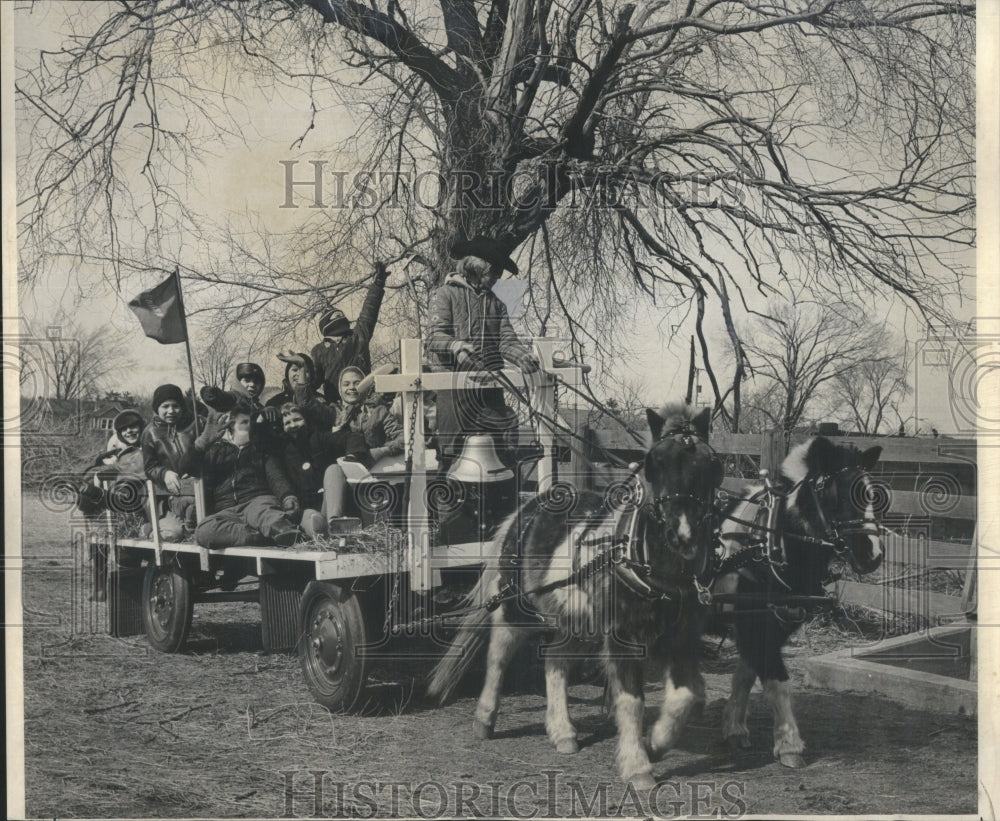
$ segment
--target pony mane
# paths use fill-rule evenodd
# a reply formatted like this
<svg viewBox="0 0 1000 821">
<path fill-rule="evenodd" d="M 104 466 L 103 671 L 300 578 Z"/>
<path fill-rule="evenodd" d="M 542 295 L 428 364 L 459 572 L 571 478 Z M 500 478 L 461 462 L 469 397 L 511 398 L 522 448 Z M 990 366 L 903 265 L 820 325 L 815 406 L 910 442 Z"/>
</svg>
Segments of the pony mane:
<svg viewBox="0 0 1000 821">
<path fill-rule="evenodd" d="M 692 421 L 697 414 L 697 409 L 686 403 L 682 402 L 674 402 L 665 405 L 656 412 L 664 421 L 663 430 L 670 430 L 683 427 L 687 423 Z"/>
</svg>

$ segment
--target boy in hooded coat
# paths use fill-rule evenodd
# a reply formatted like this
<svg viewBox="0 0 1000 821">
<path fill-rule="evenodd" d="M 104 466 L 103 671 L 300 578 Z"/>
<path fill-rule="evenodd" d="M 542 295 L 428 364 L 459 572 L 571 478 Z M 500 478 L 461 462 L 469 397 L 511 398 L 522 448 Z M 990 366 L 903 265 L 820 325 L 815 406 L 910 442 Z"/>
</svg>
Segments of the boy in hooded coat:
<svg viewBox="0 0 1000 821">
<path fill-rule="evenodd" d="M 352 450 L 345 460 L 359 462 L 369 469 L 382 458 L 402 454 L 404 450 L 404 431 L 402 419 L 396 415 L 380 395 L 360 396 L 359 387 L 365 375 L 358 367 L 347 367 L 342 370 L 338 380 L 339 392 L 342 398 L 333 409 L 335 414 L 333 432 L 350 431 L 363 438 L 363 450 Z M 325 509 L 328 527 L 331 532 L 349 531 L 359 526 L 358 520 L 344 515 L 346 507 L 348 485 L 346 472 L 340 464 L 332 464 L 325 475 Z"/>
</svg>

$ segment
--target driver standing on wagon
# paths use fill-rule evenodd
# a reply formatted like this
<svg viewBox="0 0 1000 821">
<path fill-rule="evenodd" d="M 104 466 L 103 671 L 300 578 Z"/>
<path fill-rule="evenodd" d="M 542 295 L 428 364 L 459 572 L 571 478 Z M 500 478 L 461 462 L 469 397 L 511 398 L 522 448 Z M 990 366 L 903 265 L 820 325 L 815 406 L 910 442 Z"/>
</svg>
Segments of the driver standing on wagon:
<svg viewBox="0 0 1000 821">
<path fill-rule="evenodd" d="M 456 268 L 430 296 L 427 347 L 429 369 L 439 371 L 500 370 L 506 360 L 520 367 L 528 375 L 538 370 L 539 364 L 531 350 L 519 340 L 510 322 L 506 306 L 491 290 L 505 270 L 517 275 L 518 268 L 496 241 L 484 236 L 477 236 L 469 240 L 457 242 L 452 246 L 451 257 L 457 260 Z M 501 387 L 477 390 L 439 391 L 437 395 L 437 416 L 438 460 L 444 470 L 459 455 L 466 434 L 478 432 L 500 434 L 516 426 L 516 416 L 505 403 Z"/>
</svg>

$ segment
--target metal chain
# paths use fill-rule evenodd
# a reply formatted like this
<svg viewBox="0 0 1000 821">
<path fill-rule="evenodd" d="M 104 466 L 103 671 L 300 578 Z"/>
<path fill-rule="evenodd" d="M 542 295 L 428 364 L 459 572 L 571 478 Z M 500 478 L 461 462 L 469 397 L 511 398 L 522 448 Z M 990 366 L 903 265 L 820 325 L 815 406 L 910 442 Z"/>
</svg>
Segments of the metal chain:
<svg viewBox="0 0 1000 821">
<path fill-rule="evenodd" d="M 414 392 L 413 399 L 410 411 L 410 426 L 407 453 L 407 458 L 412 461 L 413 457 L 413 450 L 415 438 L 416 422 L 416 418 L 421 390 L 421 382 L 419 378 L 414 383 Z"/>
<path fill-rule="evenodd" d="M 389 635 L 389 626 L 392 620 L 393 611 L 397 604 L 399 597 L 399 592 L 401 572 L 401 549 L 395 549 L 395 566 L 393 569 L 393 587 L 388 600 L 381 636 L 385 637 Z"/>
</svg>

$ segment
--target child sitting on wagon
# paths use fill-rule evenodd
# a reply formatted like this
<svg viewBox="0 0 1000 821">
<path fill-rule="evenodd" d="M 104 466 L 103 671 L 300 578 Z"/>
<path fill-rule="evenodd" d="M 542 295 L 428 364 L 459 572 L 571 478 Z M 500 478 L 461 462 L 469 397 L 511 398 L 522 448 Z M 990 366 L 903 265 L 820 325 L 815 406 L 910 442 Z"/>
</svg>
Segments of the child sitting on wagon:
<svg viewBox="0 0 1000 821">
<path fill-rule="evenodd" d="M 154 418 L 142 432 L 141 443 L 145 474 L 160 490 L 168 492 L 168 513 L 159 523 L 160 537 L 167 541 L 179 541 L 194 531 L 197 524 L 193 482 L 185 473 L 181 466 L 182 459 L 193 446 L 195 434 L 192 412 L 180 388 L 172 383 L 157 386 L 153 395 Z"/>
<path fill-rule="evenodd" d="M 96 516 L 105 510 L 107 504 L 114 512 L 139 512 L 142 508 L 143 487 L 145 480 L 144 467 L 140 439 L 145 423 L 141 415 L 135 409 L 125 409 L 113 419 L 114 434 L 109 438 L 105 449 L 84 472 L 77 508 L 88 518 Z M 110 493 L 106 495 L 100 482 L 111 482 Z"/>
<path fill-rule="evenodd" d="M 140 439 L 145 423 L 141 415 L 134 409 L 126 409 L 117 415 L 113 421 L 114 433 L 109 439 L 105 449 L 84 472 L 79 492 L 77 506 L 89 522 L 107 510 L 122 514 L 142 514 L 144 509 L 145 491 L 145 477 Z M 107 553 L 103 542 L 99 540 L 90 544 L 90 552 L 93 565 L 91 601 L 105 601 L 107 597 Z"/>
<path fill-rule="evenodd" d="M 278 408 L 265 406 L 261 399 L 266 382 L 266 378 L 262 368 L 258 363 L 246 362 L 237 365 L 235 371 L 237 385 L 227 391 L 215 386 L 207 386 L 201 389 L 201 399 L 212 409 L 221 413 L 227 412 L 239 404 L 247 406 L 252 413 L 252 420 L 262 444 L 268 447 L 281 432 L 281 416 Z"/>
<path fill-rule="evenodd" d="M 340 493 L 337 477 L 338 468 L 336 460 L 350 453 L 364 453 L 368 449 L 363 436 L 346 428 L 334 432 L 311 425 L 299 407 L 293 403 L 286 403 L 281 409 L 284 432 L 277 453 L 304 509 L 301 521 L 302 528 L 310 536 L 327 533 L 329 529 L 326 499 L 333 498 Z"/>
<path fill-rule="evenodd" d="M 358 527 L 358 519 L 344 516 L 347 497 L 347 473 L 344 462 L 356 462 L 365 468 L 364 474 L 382 459 L 402 454 L 404 450 L 404 431 L 401 417 L 393 412 L 380 395 L 368 393 L 374 382 L 356 367 L 350 366 L 341 371 L 338 382 L 341 399 L 333 408 L 335 415 L 333 431 L 349 430 L 364 437 L 365 449 L 353 451 L 330 467 L 328 480 L 324 480 L 326 512 L 331 533 L 349 531 Z"/>
<path fill-rule="evenodd" d="M 310 424 L 316 427 L 329 427 L 333 419 L 332 408 L 317 390 L 318 385 L 315 366 L 310 356 L 304 353 L 287 350 L 276 355 L 280 360 L 286 363 L 283 391 L 267 400 L 266 406 L 278 410 L 284 405 L 291 402 L 297 405 Z"/>
<path fill-rule="evenodd" d="M 293 488 L 276 458 L 258 446 L 251 434 L 251 409 L 239 404 L 226 414 L 212 416 L 184 459 L 183 469 L 204 480 L 208 498 L 214 512 L 199 523 L 195 532 L 197 543 L 207 549 L 272 543 L 289 548 L 303 535 L 293 520 L 302 508 Z"/>
</svg>

